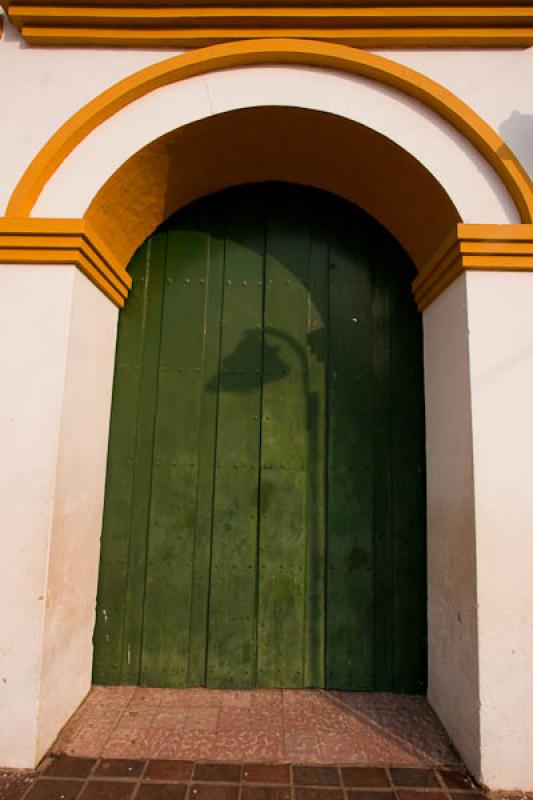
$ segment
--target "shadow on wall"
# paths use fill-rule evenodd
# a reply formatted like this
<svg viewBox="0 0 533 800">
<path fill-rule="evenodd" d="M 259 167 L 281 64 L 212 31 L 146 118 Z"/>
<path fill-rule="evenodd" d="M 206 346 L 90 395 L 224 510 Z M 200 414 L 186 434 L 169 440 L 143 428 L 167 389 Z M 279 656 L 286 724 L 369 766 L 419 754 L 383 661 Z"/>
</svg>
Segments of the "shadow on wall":
<svg viewBox="0 0 533 800">
<path fill-rule="evenodd" d="M 524 114 L 515 110 L 511 114 L 499 127 L 499 133 L 513 151 L 529 174 L 533 179 L 533 114 Z"/>
</svg>

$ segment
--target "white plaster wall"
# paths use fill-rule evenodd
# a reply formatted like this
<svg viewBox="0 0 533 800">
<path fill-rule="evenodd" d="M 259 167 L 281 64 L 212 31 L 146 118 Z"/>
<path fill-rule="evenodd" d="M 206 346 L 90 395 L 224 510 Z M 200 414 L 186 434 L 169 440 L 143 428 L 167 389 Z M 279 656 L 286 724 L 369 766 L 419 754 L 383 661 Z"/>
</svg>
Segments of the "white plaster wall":
<svg viewBox="0 0 533 800">
<path fill-rule="evenodd" d="M 353 120 L 383 134 L 409 152 L 431 172 L 446 190 L 464 222 L 519 222 L 516 210 L 503 184 L 476 150 L 446 122 L 418 102 L 392 89 L 364 78 L 308 67 L 263 66 L 225 70 L 193 78 L 157 89 L 125 107 L 87 136 L 52 176 L 33 209 L 32 215 L 47 217 L 82 216 L 98 190 L 124 161 L 154 139 L 183 125 L 217 114 L 237 109 L 262 106 L 287 106 L 321 111 Z"/>
<path fill-rule="evenodd" d="M 466 281 L 463 275 L 446 289 L 423 313 L 424 341 L 426 420 L 428 545 L 428 643 L 429 675 L 428 698 L 471 770 L 477 775 L 480 770 L 479 747 L 480 743 L 479 714 L 477 605 L 476 590 L 476 553 L 472 448 L 472 434 Z"/>
<path fill-rule="evenodd" d="M 529 89 L 533 76 L 533 48 L 524 49 L 494 50 L 484 49 L 451 51 L 445 50 L 425 50 L 383 51 L 381 54 L 423 73 L 449 89 L 457 95 L 492 126 L 513 150 L 529 173 L 533 177 L 533 94 Z"/>
<path fill-rule="evenodd" d="M 90 686 L 91 648 L 95 592 L 117 310 L 72 266 L 0 265 L 0 368 L 3 382 L 0 394 L 0 439 L 3 448 L 0 463 L 0 533 L 2 541 L 0 576 L 0 766 L 31 767 L 40 759 Z"/>
<path fill-rule="evenodd" d="M 28 47 L 4 15 L 4 35 L 0 42 L 0 215 L 4 213 L 9 198 L 19 178 L 38 151 L 65 121 L 88 102 L 111 85 L 139 69 L 174 55 L 180 51 L 74 48 L 50 48 Z"/>
<path fill-rule="evenodd" d="M 533 501 L 533 273 L 467 273 L 467 284 L 472 402 L 476 530 L 476 552 L 478 583 L 479 672 L 481 715 L 481 778 L 493 789 L 533 789 Z"/>
<path fill-rule="evenodd" d="M 118 309 L 77 269 L 74 274 L 70 325 L 57 466 L 47 589 L 47 599 L 43 641 L 37 751 L 41 756 L 91 687 L 92 645 L 107 453 Z"/>
<path fill-rule="evenodd" d="M 0 642 L 0 764 L 21 767 L 33 766 L 36 758 L 37 721 L 37 705 L 40 688 L 42 646 L 44 629 L 47 579 L 62 401 L 68 348 L 68 329 L 74 269 L 59 267 L 2 266 L 0 271 L 0 368 L 2 379 L 0 398 L 0 439 L 2 446 L 0 465 L 0 532 L 3 556 L 0 560 Z"/>
</svg>

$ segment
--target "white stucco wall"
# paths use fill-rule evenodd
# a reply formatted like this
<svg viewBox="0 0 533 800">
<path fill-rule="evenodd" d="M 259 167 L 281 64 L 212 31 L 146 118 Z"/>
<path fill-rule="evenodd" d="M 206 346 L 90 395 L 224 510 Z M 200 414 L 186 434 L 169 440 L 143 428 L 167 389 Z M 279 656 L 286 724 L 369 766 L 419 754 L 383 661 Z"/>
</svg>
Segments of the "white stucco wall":
<svg viewBox="0 0 533 800">
<path fill-rule="evenodd" d="M 477 606 L 476 583 L 477 574 L 472 447 L 472 432 L 466 279 L 463 275 L 444 291 L 423 313 L 426 416 L 428 551 L 428 651 L 429 667 L 428 698 L 472 771 L 479 775 L 480 761 Z"/>
<path fill-rule="evenodd" d="M 458 279 L 424 311 L 428 494 L 428 569 L 429 699 L 471 770 L 492 790 L 529 789 L 533 786 L 533 726 L 530 719 L 533 706 L 533 584 L 530 573 L 533 560 L 533 415 L 533 273 L 470 272 Z"/>
<path fill-rule="evenodd" d="M 3 448 L 0 463 L 0 530 L 3 538 L 0 566 L 0 765 L 27 767 L 37 763 L 90 687 L 95 597 L 117 315 L 117 310 L 75 267 L 63 266 L 0 265 L 0 366 L 3 386 L 0 395 L 0 439 Z"/>
<path fill-rule="evenodd" d="M 473 464 L 475 484 L 476 543 L 481 741 L 481 777 L 492 789 L 533 788 L 533 583 L 531 575 L 533 554 L 533 273 L 484 273 L 467 274 L 468 315 L 473 434 Z"/>
<path fill-rule="evenodd" d="M 409 152 L 431 172 L 445 189 L 465 222 L 519 222 L 515 208 L 503 184 L 472 145 L 443 120 L 418 102 L 380 84 L 360 77 L 306 67 L 265 66 L 226 70 L 193 78 L 158 89 L 130 104 L 89 134 L 53 175 L 34 207 L 32 215 L 48 217 L 82 216 L 99 189 L 124 161 L 151 141 L 186 124 L 214 115 L 242 108 L 269 106 L 286 106 L 321 111 L 355 121 L 383 134 Z"/>
</svg>

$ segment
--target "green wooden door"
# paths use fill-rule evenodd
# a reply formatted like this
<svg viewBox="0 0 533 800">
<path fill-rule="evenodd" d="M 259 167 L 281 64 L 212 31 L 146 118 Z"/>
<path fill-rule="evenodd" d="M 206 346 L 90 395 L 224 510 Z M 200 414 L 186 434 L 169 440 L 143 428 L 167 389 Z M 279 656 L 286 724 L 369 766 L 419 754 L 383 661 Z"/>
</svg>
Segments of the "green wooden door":
<svg viewBox="0 0 533 800">
<path fill-rule="evenodd" d="M 281 183 L 232 189 L 199 202 L 173 217 L 144 244 L 132 260 L 133 290 L 119 323 L 95 636 L 94 679 L 97 683 L 139 683 L 144 685 L 233 687 L 316 686 L 360 690 L 422 691 L 425 687 L 426 637 L 424 447 L 421 322 L 409 289 L 415 270 L 395 241 L 363 212 L 327 194 Z"/>
</svg>

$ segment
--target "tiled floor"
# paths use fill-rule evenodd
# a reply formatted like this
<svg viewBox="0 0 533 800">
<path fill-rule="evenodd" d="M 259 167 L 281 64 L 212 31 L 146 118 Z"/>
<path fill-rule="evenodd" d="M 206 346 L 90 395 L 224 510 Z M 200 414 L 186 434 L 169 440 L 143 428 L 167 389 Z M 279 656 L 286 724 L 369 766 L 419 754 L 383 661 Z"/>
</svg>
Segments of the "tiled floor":
<svg viewBox="0 0 533 800">
<path fill-rule="evenodd" d="M 18 781 L 12 776 L 0 774 L 0 800 L 483 800 L 483 796 L 460 771 L 417 768 L 393 768 L 341 766 L 310 766 L 279 764 L 271 765 L 252 763 L 194 763 L 190 761 L 102 759 L 90 759 L 62 756 L 45 762 L 41 770 Z"/>
<path fill-rule="evenodd" d="M 328 692 L 320 690 L 271 690 L 239 691 L 199 689 L 147 689 L 136 687 L 94 687 L 90 695 L 63 731 L 54 748 L 54 752 L 86 757 L 304 763 L 340 763 L 424 766 L 458 766 L 458 760 L 443 729 L 424 698 L 415 696 L 361 693 Z"/>
</svg>

